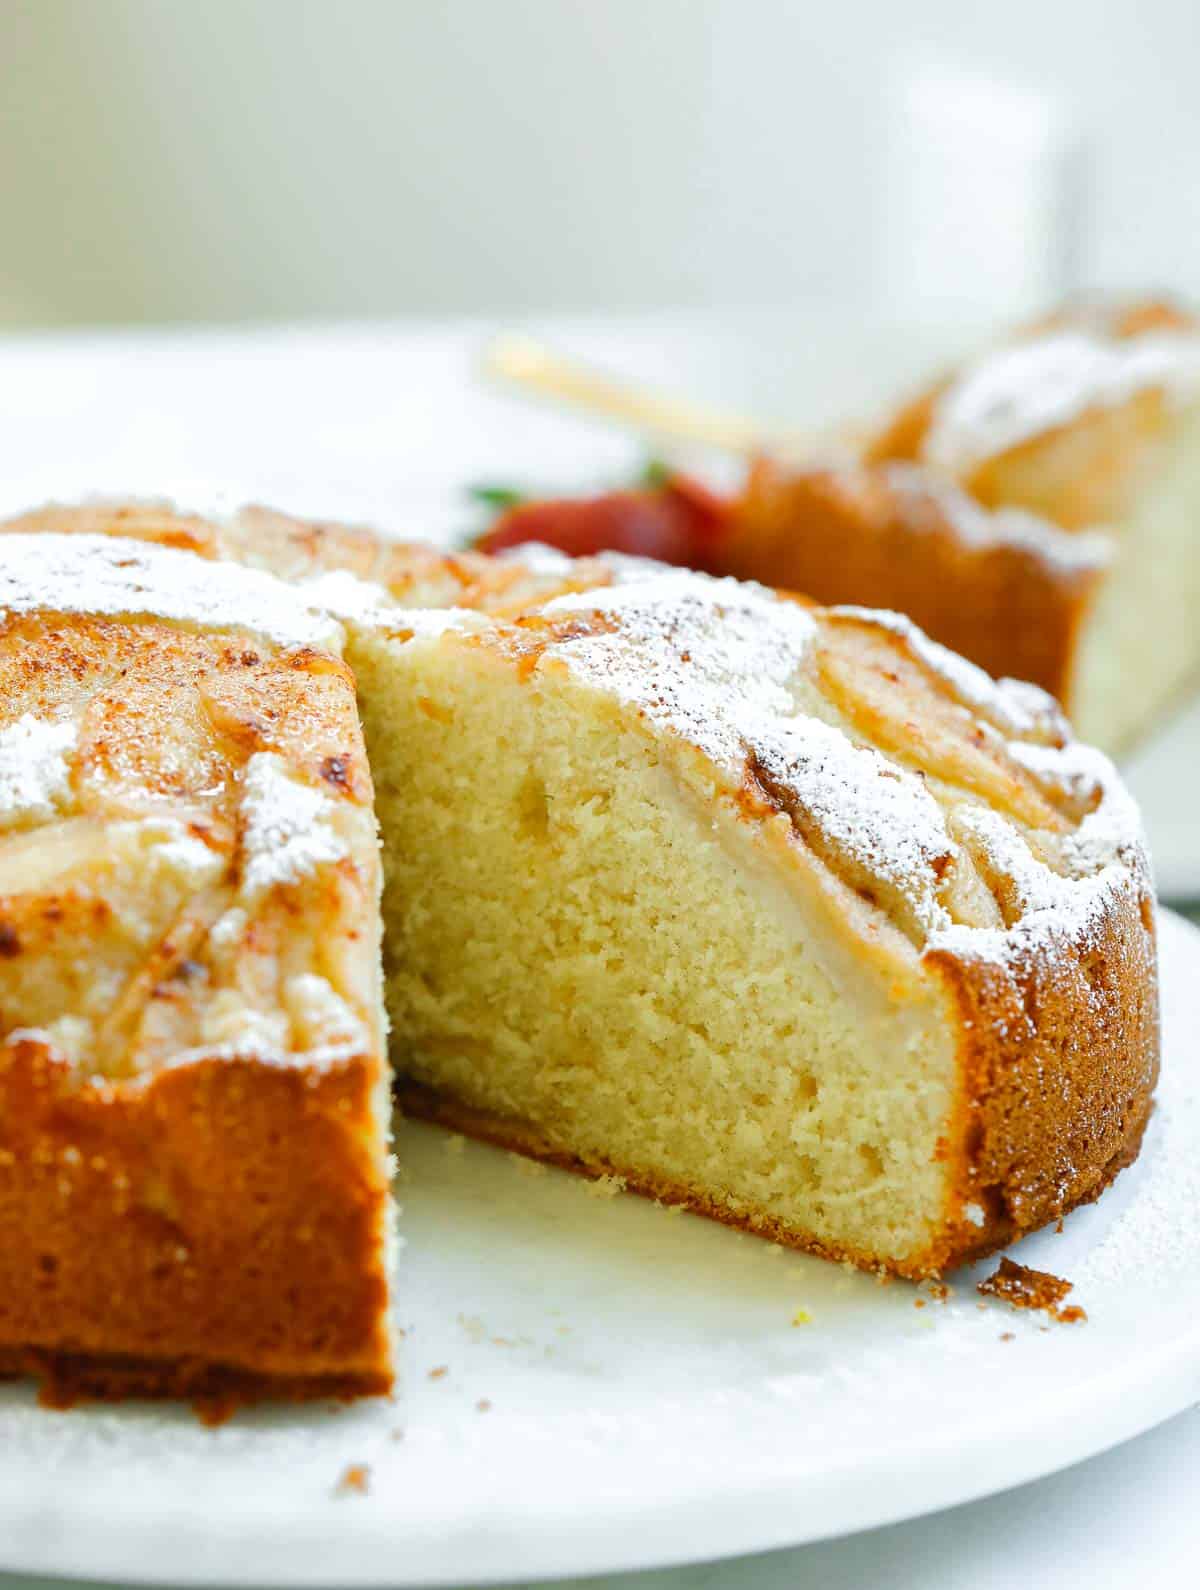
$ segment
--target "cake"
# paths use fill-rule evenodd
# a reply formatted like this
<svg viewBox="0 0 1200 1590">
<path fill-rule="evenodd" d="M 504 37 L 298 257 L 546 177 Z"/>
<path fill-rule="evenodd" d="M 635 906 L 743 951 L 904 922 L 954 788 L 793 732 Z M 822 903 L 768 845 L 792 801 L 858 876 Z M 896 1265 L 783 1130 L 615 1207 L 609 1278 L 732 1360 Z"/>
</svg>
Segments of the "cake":
<svg viewBox="0 0 1200 1590">
<path fill-rule="evenodd" d="M 388 1302 L 392 1213 L 388 1162 L 390 1106 L 379 976 L 379 874 L 370 777 L 340 625 L 298 603 L 291 588 L 265 575 L 162 546 L 93 535 L 13 534 L 3 540 L 0 599 L 0 1372 L 38 1374 L 51 1400 L 139 1393 L 221 1401 L 386 1391 L 394 1373 Z"/>
<path fill-rule="evenodd" d="M 249 1396 L 382 1390 L 389 1383 L 387 1142 L 378 943 L 396 1086 L 408 1111 L 827 1257 L 914 1279 L 936 1276 L 1092 1199 L 1137 1152 L 1157 1077 L 1158 1035 L 1152 891 L 1137 816 L 1107 760 L 1073 741 L 1052 701 L 1031 686 L 995 683 L 895 615 L 793 601 L 760 587 L 620 558 L 574 562 L 542 548 L 464 560 L 257 510 L 220 522 L 144 507 L 94 507 L 26 517 L 4 542 L 0 665 L 22 684 L 5 695 L 13 816 L 2 844 L 20 859 L 20 893 L 3 897 L 0 1013 L 7 1033 L 0 1127 L 0 1365 L 47 1375 L 59 1390 Z M 110 885 L 101 852 L 72 838 L 80 821 L 128 827 L 139 860 Z M 54 940 L 69 867 L 74 948 Z M 276 816 L 261 816 L 263 779 L 289 790 Z M 383 909 L 377 907 L 371 801 L 382 839 Z M 136 1036 L 115 1049 L 100 1005 Z"/>
</svg>

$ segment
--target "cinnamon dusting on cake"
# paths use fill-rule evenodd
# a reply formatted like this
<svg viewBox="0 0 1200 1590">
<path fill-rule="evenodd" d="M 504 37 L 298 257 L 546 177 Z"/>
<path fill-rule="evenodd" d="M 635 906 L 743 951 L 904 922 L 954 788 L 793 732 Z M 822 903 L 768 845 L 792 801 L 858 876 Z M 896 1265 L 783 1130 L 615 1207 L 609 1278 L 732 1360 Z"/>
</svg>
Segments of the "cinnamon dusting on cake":
<svg viewBox="0 0 1200 1590">
<path fill-rule="evenodd" d="M 1060 1306 L 1063 1300 L 1073 1289 L 1073 1283 L 1052 1274 L 1021 1265 L 1002 1256 L 996 1271 L 978 1285 L 977 1289 L 984 1297 L 994 1297 L 1017 1309 L 1041 1310 L 1060 1323 L 1086 1322 L 1086 1311 L 1078 1305 Z"/>
</svg>

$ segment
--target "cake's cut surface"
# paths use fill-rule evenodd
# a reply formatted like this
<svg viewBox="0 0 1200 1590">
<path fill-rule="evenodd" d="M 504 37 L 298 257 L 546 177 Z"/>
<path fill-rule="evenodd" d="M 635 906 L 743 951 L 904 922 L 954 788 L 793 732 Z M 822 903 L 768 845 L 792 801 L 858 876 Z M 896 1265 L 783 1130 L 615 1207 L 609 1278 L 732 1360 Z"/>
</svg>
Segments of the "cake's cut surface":
<svg viewBox="0 0 1200 1590">
<path fill-rule="evenodd" d="M 370 779 L 339 625 L 306 610 L 278 580 L 166 547 L 83 535 L 15 534 L 5 538 L 0 576 L 0 1370 L 39 1372 L 54 1396 L 86 1391 L 245 1397 L 386 1389 L 393 1375 L 387 1309 L 387 1096 L 378 977 L 378 871 Z"/>
<path fill-rule="evenodd" d="M 589 1169 L 800 1246 L 914 1276 L 934 1273 L 1092 1197 L 1137 1149 L 1157 1068 L 1157 1016 L 1150 886 L 1136 820 L 1108 763 L 1072 744 L 1050 700 L 1028 687 L 1000 688 L 893 617 L 805 607 L 735 582 L 625 568 L 621 584 L 555 599 L 514 622 L 453 614 L 363 628 L 353 643 L 385 846 L 385 961 L 394 1061 L 410 1082 L 410 1107 L 516 1148 Z"/>
</svg>

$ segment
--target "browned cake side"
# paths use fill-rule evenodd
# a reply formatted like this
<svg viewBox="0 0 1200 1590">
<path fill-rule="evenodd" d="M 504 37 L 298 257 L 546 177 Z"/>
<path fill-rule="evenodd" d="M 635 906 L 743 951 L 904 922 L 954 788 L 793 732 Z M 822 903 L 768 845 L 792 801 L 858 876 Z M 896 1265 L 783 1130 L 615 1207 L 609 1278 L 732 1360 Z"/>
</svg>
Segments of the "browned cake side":
<svg viewBox="0 0 1200 1590">
<path fill-rule="evenodd" d="M 1066 537 L 1046 526 L 1040 539 L 1016 514 L 992 520 L 955 489 L 903 464 L 790 471 L 764 458 L 753 465 L 744 491 L 735 503 L 722 561 L 729 574 L 802 591 L 821 602 L 847 601 L 904 612 L 935 639 L 997 676 L 1033 681 L 1061 701 L 1067 701 L 1077 634 L 1103 564 L 1071 551 Z"/>
<path fill-rule="evenodd" d="M 113 541 L 38 535 L 12 538 L 0 572 L 0 1373 L 35 1373 L 51 1401 L 89 1395 L 189 1396 L 219 1401 L 379 1392 L 392 1383 L 387 1236 L 392 1215 L 386 1153 L 385 1070 L 378 991 L 378 882 L 370 783 L 349 667 L 336 655 L 337 627 L 327 625 L 329 650 L 285 585 L 174 552 Z M 54 775 L 39 770 L 47 736 L 58 736 Z"/>
<path fill-rule="evenodd" d="M 61 1404 L 77 1396 L 168 1396 L 234 1402 L 386 1392 L 393 1380 L 386 1323 L 387 1278 L 379 1262 L 380 1201 L 389 1191 L 364 1169 L 377 1061 L 368 1055 L 341 1060 L 320 1071 L 250 1059 L 198 1061 L 153 1076 L 99 1085 L 84 1083 L 43 1044 L 26 1040 L 3 1050 L 0 1080 L 0 1372 L 36 1375 L 46 1400 Z"/>
</svg>

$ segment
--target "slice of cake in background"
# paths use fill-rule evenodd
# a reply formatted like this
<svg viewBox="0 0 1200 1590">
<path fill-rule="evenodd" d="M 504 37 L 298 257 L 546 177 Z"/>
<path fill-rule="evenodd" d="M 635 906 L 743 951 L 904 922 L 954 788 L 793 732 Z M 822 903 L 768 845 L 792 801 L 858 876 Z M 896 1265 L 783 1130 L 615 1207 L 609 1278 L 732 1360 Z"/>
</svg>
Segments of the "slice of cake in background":
<svg viewBox="0 0 1200 1590">
<path fill-rule="evenodd" d="M 389 1093 L 379 981 L 378 865 L 370 779 L 339 625 L 305 610 L 281 581 L 165 547 L 88 535 L 16 534 L 4 537 L 0 590 L 0 1372 L 38 1374 L 52 1397 L 166 1395 L 232 1400 L 386 1390 L 394 1372 L 388 1308 L 392 1213 L 388 1171 Z"/>
<path fill-rule="evenodd" d="M 1066 309 L 969 362 L 894 411 L 885 424 L 817 449 L 806 461 L 764 453 L 752 460 L 744 484 L 722 499 L 670 471 L 641 488 L 591 499 L 521 504 L 489 529 L 479 544 L 491 551 L 534 537 L 578 554 L 608 547 L 805 593 L 821 601 L 874 605 L 906 612 L 932 635 L 993 673 L 1036 682 L 1059 698 L 1083 739 L 1120 751 L 1148 730 L 1200 676 L 1200 631 L 1191 619 L 1200 599 L 1200 330 L 1191 314 L 1154 300 Z"/>
<path fill-rule="evenodd" d="M 1194 317 L 1165 303 L 1087 304 L 1060 314 L 964 366 L 901 409 L 867 446 L 868 460 L 913 460 L 956 482 L 987 507 L 1025 509 L 1068 533 L 1102 532 L 1111 538 L 1111 557 L 1082 605 L 1066 672 L 1065 701 L 1082 736 L 1116 748 L 1136 737 L 1200 674 L 1200 632 L 1194 620 L 1200 598 L 1200 331 Z M 1053 561 L 1053 540 L 1048 537 L 1044 553 Z"/>
<path fill-rule="evenodd" d="M 765 458 L 752 465 L 744 489 L 732 505 L 720 562 L 730 572 L 744 578 L 772 578 L 825 602 L 846 601 L 903 612 L 932 636 L 1000 678 L 1009 677 L 1037 684 L 1060 701 L 1081 737 L 1114 750 L 1133 733 L 1092 690 L 1086 648 L 1114 572 L 1118 543 L 1107 531 L 1067 531 L 1023 509 L 985 509 L 960 488 L 917 465 L 902 462 L 789 469 Z M 1152 715 L 1163 703 L 1146 694 L 1147 713 Z"/>
</svg>

